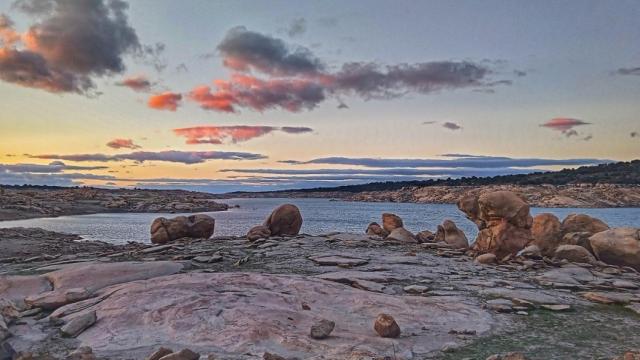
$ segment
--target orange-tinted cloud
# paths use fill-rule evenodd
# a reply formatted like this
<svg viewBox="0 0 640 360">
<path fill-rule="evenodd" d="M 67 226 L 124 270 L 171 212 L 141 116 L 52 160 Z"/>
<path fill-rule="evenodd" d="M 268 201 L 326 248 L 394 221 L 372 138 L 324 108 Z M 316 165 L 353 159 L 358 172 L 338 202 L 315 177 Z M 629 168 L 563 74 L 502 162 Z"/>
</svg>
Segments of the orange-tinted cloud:
<svg viewBox="0 0 640 360">
<path fill-rule="evenodd" d="M 109 147 L 116 149 L 126 148 L 131 149 L 137 149 L 142 147 L 134 143 L 132 139 L 126 139 L 118 138 L 110 141 L 106 144 Z"/>
<path fill-rule="evenodd" d="M 158 94 L 151 96 L 148 100 L 148 106 L 155 109 L 162 110 L 176 111 L 177 107 L 179 106 L 182 99 L 182 95 L 177 93 L 169 92 L 163 92 L 165 93 Z"/>
<path fill-rule="evenodd" d="M 174 129 L 173 131 L 177 136 L 186 137 L 186 144 L 221 144 L 227 142 L 235 143 L 240 142 L 244 142 L 277 131 L 293 134 L 312 132 L 313 130 L 307 127 L 286 127 L 256 126 L 239 125 L 235 126 L 200 126 L 185 128 Z"/>
<path fill-rule="evenodd" d="M 116 83 L 116 85 L 128 87 L 133 90 L 138 92 L 142 92 L 149 91 L 153 85 L 153 84 L 146 76 L 142 75 L 138 75 L 136 76 L 131 76 L 126 78 L 121 81 Z"/>
<path fill-rule="evenodd" d="M 325 99 L 325 90 L 323 86 L 312 80 L 303 78 L 263 80 L 252 76 L 234 74 L 230 81 L 220 80 L 213 81 L 217 89 L 213 90 L 208 86 L 200 86 L 193 89 L 189 94 L 189 99 L 195 101 L 204 109 L 225 112 L 236 112 L 236 107 L 247 108 L 258 111 L 263 111 L 268 109 L 279 108 L 292 112 L 296 112 L 306 109 L 312 109 Z"/>
<path fill-rule="evenodd" d="M 576 126 L 586 125 L 591 124 L 581 120 L 570 118 L 554 118 L 543 124 L 541 126 L 549 128 L 555 130 L 564 132 L 569 130 Z"/>
</svg>

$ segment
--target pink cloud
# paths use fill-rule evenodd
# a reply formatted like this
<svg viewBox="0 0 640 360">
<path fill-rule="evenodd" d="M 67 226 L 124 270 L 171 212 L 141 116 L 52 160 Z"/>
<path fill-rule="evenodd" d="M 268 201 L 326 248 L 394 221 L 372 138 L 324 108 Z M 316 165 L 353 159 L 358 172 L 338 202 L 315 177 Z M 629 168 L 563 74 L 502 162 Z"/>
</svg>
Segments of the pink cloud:
<svg viewBox="0 0 640 360">
<path fill-rule="evenodd" d="M 130 139 L 124 139 L 119 138 L 109 141 L 106 145 L 109 147 L 116 149 L 126 148 L 131 149 L 137 149 L 142 147 L 138 145 L 137 145 Z"/>
<path fill-rule="evenodd" d="M 162 110 L 176 111 L 177 107 L 179 106 L 182 99 L 182 95 L 177 93 L 169 92 L 164 92 L 164 93 L 153 95 L 149 98 L 148 102 L 148 106 L 153 109 Z"/>
<path fill-rule="evenodd" d="M 130 76 L 115 84 L 122 86 L 128 87 L 133 90 L 139 92 L 149 91 L 153 85 L 151 81 L 147 77 L 143 75 L 139 75 L 135 76 Z"/>
<path fill-rule="evenodd" d="M 200 126 L 174 129 L 173 131 L 177 136 L 186 137 L 186 144 L 221 144 L 227 142 L 235 143 L 248 141 L 252 139 L 257 138 L 276 131 L 280 131 L 291 134 L 297 134 L 310 132 L 314 131 L 310 128 L 304 127 L 285 127 L 257 126 L 237 125 L 235 126 Z"/>
<path fill-rule="evenodd" d="M 545 127 L 558 131 L 565 132 L 572 129 L 573 127 L 585 125 L 589 125 L 590 123 L 577 119 L 571 118 L 554 118 L 545 123 L 540 126 Z"/>
</svg>

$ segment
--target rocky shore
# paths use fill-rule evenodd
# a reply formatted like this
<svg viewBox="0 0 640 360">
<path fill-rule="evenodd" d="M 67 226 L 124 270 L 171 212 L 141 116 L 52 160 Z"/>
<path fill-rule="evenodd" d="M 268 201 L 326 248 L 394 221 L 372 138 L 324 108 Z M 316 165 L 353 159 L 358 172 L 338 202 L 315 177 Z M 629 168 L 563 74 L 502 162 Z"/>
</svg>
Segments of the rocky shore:
<svg viewBox="0 0 640 360">
<path fill-rule="evenodd" d="M 279 206 L 263 223 L 249 230 L 247 237 L 173 238 L 184 226 L 190 229 L 199 222 L 179 218 L 161 220 L 167 228 L 160 245 L 130 244 L 118 246 L 96 242 L 78 242 L 69 236 L 30 229 L 6 229 L 0 236 L 0 248 L 6 238 L 28 241 L 30 245 L 0 259 L 0 359 L 152 359 L 156 360 L 239 359 L 377 359 L 516 359 L 639 359 L 640 309 L 640 238 L 640 229 L 611 229 L 599 220 L 575 214 L 561 221 L 543 214 L 531 218 L 528 205 L 514 194 L 499 192 L 460 199 L 458 206 L 481 231 L 472 245 L 452 221 L 415 235 L 404 229 L 403 220 L 392 214 L 383 214 L 381 224 L 372 223 L 365 233 L 299 234 L 303 216 L 294 205 Z M 50 244 L 58 236 L 59 248 L 36 247 L 40 240 Z"/>
<path fill-rule="evenodd" d="M 349 201 L 376 202 L 399 202 L 445 204 L 454 204 L 461 198 L 467 195 L 477 195 L 494 191 L 507 190 L 516 193 L 527 201 L 533 207 L 560 207 L 591 208 L 620 207 L 640 207 L 640 185 L 590 184 L 578 184 L 576 185 L 497 185 L 475 186 L 444 186 L 406 187 L 399 190 L 360 192 L 355 193 L 335 191 L 317 192 L 288 191 L 280 192 L 231 194 L 230 197 L 271 197 L 294 198 L 324 198 L 339 199 Z"/>
<path fill-rule="evenodd" d="M 227 210 L 228 206 L 215 201 L 216 197 L 211 194 L 178 190 L 114 189 L 86 188 L 24 187 L 0 187 L 0 220 L 13 220 L 42 217 L 53 217 L 67 215 L 77 215 L 97 213 L 130 212 L 165 213 L 184 212 L 182 213 L 221 211 Z"/>
</svg>

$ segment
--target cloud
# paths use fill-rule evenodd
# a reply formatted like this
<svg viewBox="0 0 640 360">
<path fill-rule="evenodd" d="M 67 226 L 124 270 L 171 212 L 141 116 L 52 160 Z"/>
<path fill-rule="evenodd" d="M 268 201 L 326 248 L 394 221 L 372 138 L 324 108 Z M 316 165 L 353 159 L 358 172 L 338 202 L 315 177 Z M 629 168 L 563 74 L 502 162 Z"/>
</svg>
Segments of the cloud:
<svg viewBox="0 0 640 360">
<path fill-rule="evenodd" d="M 149 91 L 154 84 L 147 77 L 143 75 L 139 75 L 135 76 L 131 76 L 126 78 L 121 81 L 115 84 L 119 86 L 124 86 L 138 92 L 145 92 Z"/>
<path fill-rule="evenodd" d="M 243 71 L 256 70 L 268 74 L 281 76 L 319 73 L 324 67 L 318 58 L 313 55 L 309 49 L 302 47 L 291 47 L 281 40 L 270 36 L 247 30 L 245 27 L 240 26 L 230 29 L 217 48 L 222 55 L 224 65 L 236 71 Z"/>
<path fill-rule="evenodd" d="M 356 96 L 365 100 L 398 98 L 410 93 L 428 94 L 441 91 L 467 88 L 493 91 L 494 87 L 513 84 L 511 80 L 493 80 L 494 71 L 487 65 L 466 61 L 434 61 L 385 65 L 373 62 L 348 62 L 334 70 L 330 69 L 308 48 L 288 44 L 277 38 L 249 30 L 244 27 L 236 27 L 229 30 L 217 48 L 225 66 L 233 71 L 229 80 L 219 79 L 213 81 L 213 86 L 205 85 L 194 87 L 185 97 L 199 104 L 202 109 L 236 114 L 242 108 L 261 112 L 266 110 L 279 109 L 294 112 L 313 109 L 329 98 L 338 100 L 338 109 L 348 108 L 341 98 L 347 96 Z"/>
<path fill-rule="evenodd" d="M 275 131 L 279 131 L 291 134 L 298 134 L 312 132 L 313 129 L 306 127 L 287 127 L 257 126 L 237 125 L 235 126 L 200 126 L 174 129 L 173 132 L 178 136 L 186 137 L 186 144 L 221 144 L 227 142 L 235 143 L 247 141 L 271 133 Z"/>
<path fill-rule="evenodd" d="M 290 24 L 286 32 L 290 37 L 295 37 L 301 35 L 306 32 L 307 28 L 307 23 L 305 19 L 303 18 L 295 18 Z"/>
<path fill-rule="evenodd" d="M 42 164 L 27 164 L 23 163 L 15 164 L 0 164 L 0 171 L 18 172 L 29 173 L 59 173 L 64 171 L 73 170 L 98 170 L 107 169 L 107 166 L 77 166 L 67 165 L 60 161 L 54 161 L 46 165 Z"/>
<path fill-rule="evenodd" d="M 109 147 L 116 149 L 126 148 L 131 149 L 138 149 L 142 147 L 140 146 L 135 144 L 132 139 L 126 139 L 119 138 L 109 141 L 106 145 Z"/>
<path fill-rule="evenodd" d="M 200 86 L 193 89 L 189 94 L 188 98 L 198 103 L 202 109 L 224 112 L 237 112 L 236 107 L 248 108 L 257 111 L 263 111 L 268 109 L 279 108 L 292 112 L 297 112 L 305 109 L 309 110 L 314 108 L 325 99 L 325 88 L 311 80 L 297 78 L 262 80 L 251 76 L 235 74 L 230 81 L 220 80 L 215 81 L 217 89 L 213 91 L 209 86 Z"/>
<path fill-rule="evenodd" d="M 349 169 L 223 169 L 219 172 L 229 173 L 252 174 L 291 175 L 341 175 L 348 176 L 365 175 L 388 176 L 411 176 L 442 177 L 479 176 L 491 176 L 500 175 L 529 173 L 538 169 L 517 169 L 516 168 L 467 168 L 427 169 L 405 168 L 364 169 L 351 168 Z"/>
<path fill-rule="evenodd" d="M 640 76 L 640 67 L 635 67 L 631 68 L 619 68 L 616 72 L 617 74 L 622 75 L 635 75 Z"/>
<path fill-rule="evenodd" d="M 96 162 L 113 162 L 129 160 L 141 163 L 147 161 L 156 161 L 192 164 L 202 163 L 208 160 L 253 160 L 266 159 L 266 156 L 259 154 L 240 152 L 209 151 L 205 152 L 193 152 L 168 150 L 159 152 L 139 151 L 130 153 L 113 155 L 101 154 L 75 154 L 65 155 L 53 154 L 31 155 L 30 158 L 45 159 L 52 159 L 81 162 L 85 161 Z"/>
<path fill-rule="evenodd" d="M 632 138 L 635 138 L 640 137 L 640 133 L 636 132 L 637 131 L 633 131 L 630 133 L 630 137 Z"/>
<path fill-rule="evenodd" d="M 111 0 L 107 2 L 100 0 L 87 1 L 81 0 L 18 0 L 13 7 L 36 20 L 27 31 L 19 36 L 19 40 L 10 35 L 16 33 L 10 20 L 5 15 L 0 25 L 3 42 L 0 48 L 0 79 L 7 82 L 57 93 L 64 92 L 86 93 L 95 87 L 93 78 L 105 76 L 123 72 L 125 68 L 123 56 L 143 51 L 135 30 L 129 25 L 126 13 L 128 6 L 125 2 L 118 0 Z"/>
<path fill-rule="evenodd" d="M 580 135 L 578 131 L 573 128 L 575 127 L 582 126 L 592 124 L 582 120 L 571 118 L 554 118 L 545 123 L 540 125 L 542 127 L 546 127 L 555 131 L 561 132 L 564 136 L 568 138 L 574 136 L 578 136 Z"/>
<path fill-rule="evenodd" d="M 177 107 L 179 106 L 182 99 L 182 95 L 177 93 L 169 92 L 165 92 L 160 94 L 152 95 L 148 100 L 148 106 L 153 109 L 162 110 L 176 111 Z"/>
<path fill-rule="evenodd" d="M 459 125 L 455 123 L 451 122 L 445 122 L 441 125 L 445 128 L 451 130 L 458 130 L 463 128 Z"/>
<path fill-rule="evenodd" d="M 321 164 L 344 165 L 351 165 L 367 167 L 384 168 L 416 167 L 427 168 L 435 167 L 454 168 L 507 168 L 514 167 L 521 168 L 547 166 L 570 166 L 591 165 L 612 162 L 611 160 L 587 158 L 567 159 L 521 158 L 498 157 L 470 155 L 472 156 L 463 156 L 451 159 L 406 159 L 384 158 L 365 158 L 333 157 L 319 158 L 306 161 L 286 160 L 279 162 L 290 164 Z"/>
</svg>

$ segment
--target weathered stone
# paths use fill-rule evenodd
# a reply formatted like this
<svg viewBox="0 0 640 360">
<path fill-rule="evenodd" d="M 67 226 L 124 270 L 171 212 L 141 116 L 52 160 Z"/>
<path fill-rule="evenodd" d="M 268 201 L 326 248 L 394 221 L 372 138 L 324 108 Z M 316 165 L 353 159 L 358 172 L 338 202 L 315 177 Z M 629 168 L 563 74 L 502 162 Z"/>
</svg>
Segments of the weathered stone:
<svg viewBox="0 0 640 360">
<path fill-rule="evenodd" d="M 264 226 L 268 227 L 271 233 L 271 236 L 280 236 L 287 235 L 289 236 L 298 235 L 302 225 L 303 221 L 300 211 L 297 206 L 290 204 L 283 204 L 276 208 L 265 221 Z"/>
<path fill-rule="evenodd" d="M 534 245 L 530 245 L 519 251 L 516 255 L 519 256 L 527 258 L 538 259 L 542 257 L 542 253 L 538 245 L 532 244 Z"/>
<path fill-rule="evenodd" d="M 347 267 L 363 265 L 369 263 L 368 259 L 357 258 L 337 255 L 330 255 L 326 256 L 321 256 L 309 258 L 314 262 L 319 265 L 324 266 L 343 266 Z"/>
<path fill-rule="evenodd" d="M 391 232 L 395 229 L 398 228 L 402 228 L 404 227 L 402 219 L 398 216 L 394 214 L 390 213 L 383 213 L 382 216 L 383 229 L 390 233 Z"/>
<path fill-rule="evenodd" d="M 587 292 L 582 294 L 582 298 L 583 297 L 588 300 L 605 304 L 627 304 L 633 299 L 632 295 L 623 293 L 605 292 Z"/>
<path fill-rule="evenodd" d="M 386 238 L 386 240 L 393 240 L 406 243 L 416 243 L 417 241 L 412 233 L 405 229 L 401 227 L 400 227 L 393 229 L 390 233 Z"/>
<path fill-rule="evenodd" d="M 422 294 L 426 293 L 429 289 L 427 286 L 415 285 L 408 285 L 410 286 L 406 286 L 403 288 L 404 292 L 411 294 Z"/>
<path fill-rule="evenodd" d="M 375 236 L 379 236 L 383 238 L 387 237 L 389 234 L 389 232 L 383 228 L 376 222 L 371 222 L 368 226 L 366 230 L 366 234 L 369 235 Z"/>
<path fill-rule="evenodd" d="M 499 355 L 498 354 L 490 356 L 484 360 L 527 360 L 527 359 L 523 354 L 516 352 L 510 352 L 505 354 Z"/>
<path fill-rule="evenodd" d="M 249 241 L 256 241 L 256 240 L 269 238 L 271 235 L 271 231 L 268 226 L 262 225 L 259 225 L 252 227 L 249 231 L 246 236 Z"/>
<path fill-rule="evenodd" d="M 543 255 L 551 257 L 563 238 L 562 225 L 559 219 L 554 215 L 550 213 L 544 213 L 534 216 L 531 231 L 533 241 L 529 244 L 537 245 L 540 249 Z"/>
<path fill-rule="evenodd" d="M 629 266 L 640 271 L 640 229 L 636 228 L 617 228 L 609 230 L 603 231 L 591 236 L 589 240 L 594 253 L 598 259 L 608 264 L 623 266 Z"/>
<path fill-rule="evenodd" d="M 335 323 L 332 321 L 323 319 L 312 325 L 310 331 L 310 335 L 313 339 L 317 339 L 319 340 L 328 338 L 335 326 Z"/>
<path fill-rule="evenodd" d="M 395 338 L 399 337 L 401 333 L 401 329 L 392 316 L 387 314 L 382 313 L 377 316 L 374 324 L 374 328 L 377 333 L 382 337 L 387 338 Z"/>
<path fill-rule="evenodd" d="M 485 264 L 495 264 L 497 261 L 497 256 L 491 253 L 485 253 L 487 254 L 482 254 L 476 257 L 475 260 L 476 263 Z"/>
<path fill-rule="evenodd" d="M 424 230 L 419 232 L 416 234 L 416 240 L 420 243 L 430 243 L 435 241 L 435 234 L 428 230 Z"/>
<path fill-rule="evenodd" d="M 565 233 L 560 244 L 565 245 L 577 245 L 586 248 L 589 252 L 593 254 L 593 250 L 590 244 L 589 238 L 594 234 L 588 232 L 573 232 L 569 233 Z"/>
<path fill-rule="evenodd" d="M 602 221 L 596 218 L 594 218 L 585 214 L 569 214 L 562 222 L 562 230 L 564 234 L 576 232 L 588 232 L 594 234 L 610 229 L 608 225 Z"/>
<path fill-rule="evenodd" d="M 162 217 L 157 218 L 152 222 L 150 231 L 151 235 L 151 242 L 155 244 L 164 244 L 184 237 L 199 238 L 209 238 L 213 235 L 215 226 L 215 219 L 207 215 L 201 214 L 186 216 L 180 216 L 170 219 Z"/>
<path fill-rule="evenodd" d="M 66 324 L 61 328 L 62 333 L 67 336 L 71 337 L 75 337 L 94 324 L 97 320 L 96 311 L 90 311 L 86 313 L 73 318 Z"/>
<path fill-rule="evenodd" d="M 444 220 L 442 224 L 438 226 L 436 236 L 435 234 L 434 240 L 437 242 L 444 242 L 456 248 L 460 249 L 464 249 L 468 248 L 469 244 L 466 236 L 463 231 L 458 228 L 453 221 L 449 220 Z"/>
<path fill-rule="evenodd" d="M 595 262 L 596 260 L 593 256 L 588 250 L 581 246 L 575 245 L 561 245 L 555 250 L 554 257 L 556 260 L 560 260 L 564 259 L 576 263 L 585 263 L 590 264 Z"/>
</svg>

